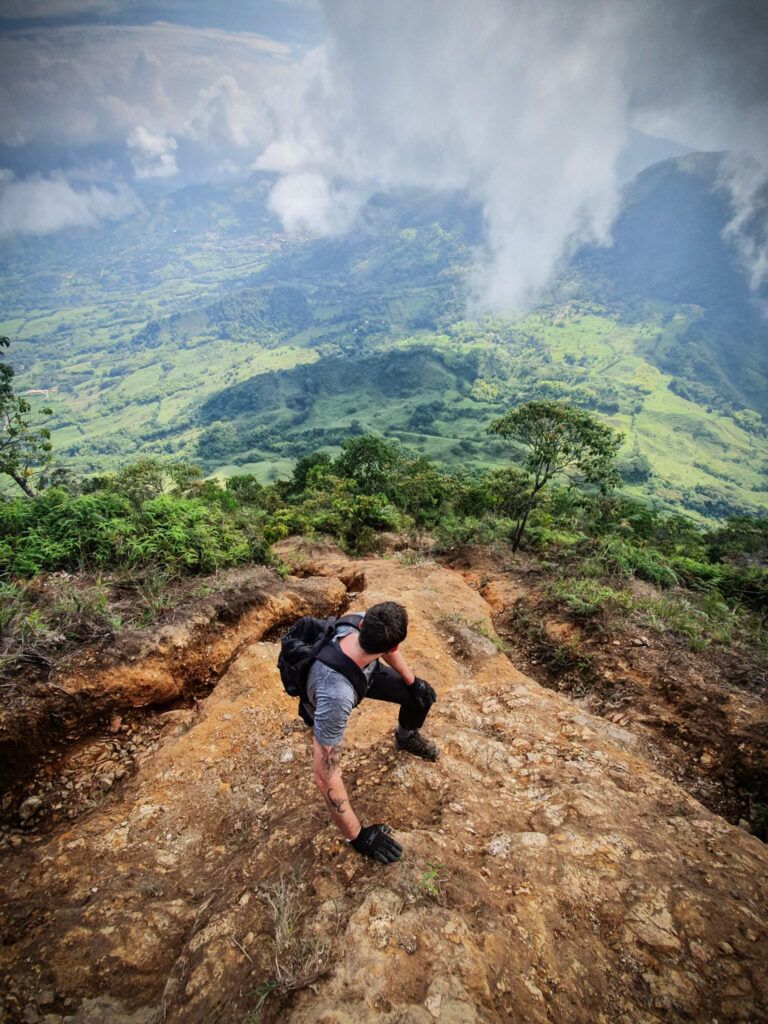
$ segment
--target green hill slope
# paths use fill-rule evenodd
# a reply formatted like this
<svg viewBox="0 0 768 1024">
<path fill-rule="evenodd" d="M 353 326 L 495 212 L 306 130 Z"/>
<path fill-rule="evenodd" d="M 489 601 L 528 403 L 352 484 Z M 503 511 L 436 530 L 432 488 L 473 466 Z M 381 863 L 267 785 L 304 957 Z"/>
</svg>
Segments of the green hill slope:
<svg viewBox="0 0 768 1024">
<path fill-rule="evenodd" d="M 590 291 L 611 306 L 636 317 L 644 311 L 644 303 L 659 301 L 686 311 L 688 318 L 684 331 L 662 331 L 645 346 L 645 352 L 659 368 L 673 375 L 689 396 L 725 410 L 751 407 L 766 415 L 768 411 L 768 325 L 749 290 L 747 280 L 722 232 L 732 215 L 726 190 L 718 185 L 722 154 L 692 154 L 676 160 L 663 162 L 642 172 L 625 192 L 624 204 L 614 228 L 614 243 L 610 248 L 582 250 L 573 261 L 584 292 Z"/>
</svg>

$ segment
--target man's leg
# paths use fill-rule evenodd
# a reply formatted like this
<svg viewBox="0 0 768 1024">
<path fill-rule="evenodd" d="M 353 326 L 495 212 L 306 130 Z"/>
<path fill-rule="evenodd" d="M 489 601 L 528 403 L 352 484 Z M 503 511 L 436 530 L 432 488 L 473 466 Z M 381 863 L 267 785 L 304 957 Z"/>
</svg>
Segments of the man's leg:
<svg viewBox="0 0 768 1024">
<path fill-rule="evenodd" d="M 429 709 L 421 708 L 414 699 L 412 687 L 408 686 L 396 672 L 389 667 L 379 666 L 373 673 L 366 698 L 381 700 L 400 705 L 397 728 L 395 733 L 396 745 L 400 748 L 430 760 L 436 760 L 438 752 L 436 745 L 418 733 L 428 714 Z"/>
</svg>

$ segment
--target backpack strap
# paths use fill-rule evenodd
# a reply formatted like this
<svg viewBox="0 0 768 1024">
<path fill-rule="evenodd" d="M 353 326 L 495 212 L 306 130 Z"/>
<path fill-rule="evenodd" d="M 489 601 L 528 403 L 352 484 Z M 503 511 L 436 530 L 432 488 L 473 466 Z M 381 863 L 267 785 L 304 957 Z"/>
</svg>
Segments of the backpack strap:
<svg viewBox="0 0 768 1024">
<path fill-rule="evenodd" d="M 311 667 L 312 661 L 317 660 L 320 652 L 326 645 L 330 645 L 334 637 L 336 628 L 341 625 L 348 625 L 358 630 L 364 616 L 361 614 L 350 614 L 337 618 L 332 617 L 325 620 L 324 630 L 312 648 L 305 660 L 306 673 Z"/>
<path fill-rule="evenodd" d="M 350 613 L 336 619 L 334 627 L 335 628 L 341 625 L 350 625 L 359 631 L 361 623 L 365 615 L 358 613 Z"/>
<path fill-rule="evenodd" d="M 344 676 L 354 688 L 358 697 L 358 703 L 363 699 L 368 689 L 368 681 L 361 668 L 341 650 L 338 644 L 327 643 L 315 657 L 315 660 L 319 661 Z"/>
<path fill-rule="evenodd" d="M 357 665 L 342 652 L 338 645 L 332 643 L 337 626 L 350 626 L 358 630 L 365 615 L 357 613 L 352 613 L 336 618 L 325 619 L 324 631 L 298 667 L 298 695 L 301 701 L 306 701 L 307 697 L 306 691 L 307 677 L 314 661 L 321 661 L 348 679 L 358 695 L 358 704 L 368 689 L 368 681 Z"/>
</svg>

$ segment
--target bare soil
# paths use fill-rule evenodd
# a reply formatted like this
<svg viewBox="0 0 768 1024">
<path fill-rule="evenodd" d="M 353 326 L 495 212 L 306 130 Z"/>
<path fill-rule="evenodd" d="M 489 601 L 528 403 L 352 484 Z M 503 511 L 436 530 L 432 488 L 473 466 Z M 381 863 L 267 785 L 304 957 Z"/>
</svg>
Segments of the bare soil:
<svg viewBox="0 0 768 1024">
<path fill-rule="evenodd" d="M 684 640 L 606 613 L 587 619 L 576 617 L 544 595 L 542 587 L 549 574 L 535 559 L 522 555 L 512 561 L 483 548 L 467 548 L 443 561 L 492 604 L 494 625 L 514 663 L 544 686 L 567 695 L 583 708 L 629 730 L 642 739 L 657 769 L 682 786 L 710 809 L 766 840 L 768 833 L 768 665 L 748 645 L 712 646 L 701 652 L 692 651 Z M 659 596 L 651 584 L 635 581 L 645 596 Z"/>
</svg>

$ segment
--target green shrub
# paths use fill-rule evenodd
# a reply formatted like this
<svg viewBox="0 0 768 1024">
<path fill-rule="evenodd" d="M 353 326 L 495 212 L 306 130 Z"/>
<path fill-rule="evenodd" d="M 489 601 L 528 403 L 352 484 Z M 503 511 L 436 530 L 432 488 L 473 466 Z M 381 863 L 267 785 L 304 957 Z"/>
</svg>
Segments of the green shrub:
<svg viewBox="0 0 768 1024">
<path fill-rule="evenodd" d="M 138 529 L 126 542 L 125 559 L 128 565 L 151 563 L 166 567 L 178 566 L 199 572 L 209 572 L 223 566 L 237 564 L 254 558 L 254 546 L 251 539 L 238 529 L 235 519 L 225 511 L 199 499 L 173 498 L 167 494 L 143 503 L 139 516 Z"/>
<path fill-rule="evenodd" d="M 48 660 L 51 653 L 74 643 L 112 635 L 113 631 L 121 625 L 121 620 L 110 611 L 106 589 L 99 579 L 93 585 L 73 587 L 67 579 L 50 581 L 42 595 L 36 583 L 10 582 L 0 581 L 0 671 L 9 669 L 14 663 L 31 655 L 42 661 Z"/>
<path fill-rule="evenodd" d="M 676 573 L 657 551 L 649 547 L 640 547 L 619 537 L 609 537 L 592 545 L 592 555 L 604 565 L 606 574 L 614 574 L 628 578 L 635 576 L 663 588 L 675 586 L 679 582 Z"/>
<path fill-rule="evenodd" d="M 0 505 L 0 572 L 16 576 L 30 576 L 42 570 L 75 569 L 88 565 L 102 567 L 119 562 L 126 543 L 136 528 L 132 520 L 133 511 L 129 501 L 124 497 L 113 493 L 101 492 L 73 497 L 60 489 L 49 489 L 33 500 L 19 499 Z"/>
<path fill-rule="evenodd" d="M 227 479 L 226 484 L 226 490 L 236 498 L 239 504 L 245 504 L 260 505 L 264 492 L 264 488 L 253 474 L 242 474 Z"/>
<path fill-rule="evenodd" d="M 552 586 L 550 592 L 567 607 L 571 613 L 578 616 L 589 617 L 594 615 L 604 607 L 609 606 L 615 608 L 631 608 L 631 597 L 626 592 L 598 583 L 595 579 L 587 579 L 567 579 L 559 581 Z"/>
<path fill-rule="evenodd" d="M 754 567 L 741 570 L 728 566 L 718 582 L 719 591 L 730 601 L 742 603 L 764 615 L 768 610 L 768 570 L 760 567 Z"/>
<path fill-rule="evenodd" d="M 266 547 L 259 523 L 209 500 L 162 495 L 135 505 L 125 496 L 109 491 L 98 491 L 74 497 L 61 490 L 50 489 L 34 499 L 18 499 L 0 505 L 0 574 L 16 577 L 27 577 L 41 571 L 116 568 L 152 564 L 162 567 L 203 572 L 249 560 L 262 561 L 266 558 Z"/>
<path fill-rule="evenodd" d="M 528 526 L 526 547 L 544 554 L 550 554 L 559 553 L 574 548 L 584 539 L 583 534 L 560 528 L 560 529 L 545 525 L 538 525 L 534 524 Z"/>
<path fill-rule="evenodd" d="M 514 528 L 514 523 L 508 519 L 488 515 L 480 517 L 470 516 L 457 516 L 449 513 L 442 518 L 435 528 L 436 545 L 438 550 L 449 550 L 456 547 L 475 544 L 491 544 L 495 542 L 508 540 Z"/>
<path fill-rule="evenodd" d="M 760 612 L 768 611 L 768 570 L 759 566 L 738 567 L 734 565 L 719 563 L 712 564 L 694 559 L 678 556 L 672 560 L 675 569 L 683 583 L 691 589 L 706 591 L 716 590 L 731 603 L 738 602 Z"/>
<path fill-rule="evenodd" d="M 685 586 L 697 589 L 710 589 L 717 586 L 723 580 L 724 570 L 722 565 L 708 563 L 684 556 L 675 556 L 670 560 L 678 576 Z"/>
<path fill-rule="evenodd" d="M 768 559 L 768 517 L 761 518 L 739 515 L 730 517 L 718 528 L 708 533 L 705 538 L 709 555 L 712 560 L 752 561 L 753 564 L 762 563 L 763 567 Z"/>
<path fill-rule="evenodd" d="M 728 607 L 720 595 L 713 593 L 704 596 L 696 602 L 683 595 L 663 596 L 655 599 L 641 598 L 636 601 L 636 608 L 642 621 L 650 627 L 660 632 L 671 631 L 686 640 L 692 649 L 700 651 L 705 649 L 712 643 L 728 644 L 732 641 L 737 622 L 737 613 Z"/>
</svg>

